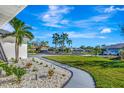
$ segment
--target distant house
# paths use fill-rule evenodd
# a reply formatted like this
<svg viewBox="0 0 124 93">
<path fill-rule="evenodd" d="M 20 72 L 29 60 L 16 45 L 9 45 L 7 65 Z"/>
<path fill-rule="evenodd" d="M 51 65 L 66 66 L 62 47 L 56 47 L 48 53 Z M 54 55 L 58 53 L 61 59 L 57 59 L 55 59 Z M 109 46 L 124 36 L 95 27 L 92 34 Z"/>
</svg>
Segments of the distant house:
<svg viewBox="0 0 124 93">
<path fill-rule="evenodd" d="M 75 54 L 80 54 L 86 50 L 79 48 L 71 48 L 72 53 Z"/>
<path fill-rule="evenodd" d="M 105 51 L 102 53 L 105 55 L 119 55 L 120 51 L 120 50 L 124 48 L 124 43 L 118 43 L 120 44 L 109 45 L 111 46 L 107 46 L 103 47 L 105 48 Z"/>
<path fill-rule="evenodd" d="M 0 29 L 0 55 L 0 59 L 6 61 L 12 59 L 10 58 L 15 58 L 15 37 L 10 36 L 5 38 L 3 38 L 1 37 L 2 35 L 10 33 L 9 31 L 4 30 Z M 24 38 L 24 42 L 23 43 L 19 48 L 19 57 L 24 59 L 27 58 L 27 41 L 30 39 Z"/>
<path fill-rule="evenodd" d="M 47 53 L 49 48 L 49 46 L 40 46 L 40 52 L 45 53 Z"/>
</svg>

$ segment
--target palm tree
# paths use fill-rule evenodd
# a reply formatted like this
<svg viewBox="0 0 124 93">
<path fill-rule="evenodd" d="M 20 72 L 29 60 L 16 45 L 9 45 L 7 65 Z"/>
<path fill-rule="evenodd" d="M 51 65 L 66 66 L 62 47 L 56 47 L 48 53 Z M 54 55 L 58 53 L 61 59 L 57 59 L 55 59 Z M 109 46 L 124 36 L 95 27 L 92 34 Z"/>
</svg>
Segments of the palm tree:
<svg viewBox="0 0 124 93">
<path fill-rule="evenodd" d="M 96 46 L 94 49 L 95 55 L 99 55 L 97 54 L 101 53 L 101 47 L 100 46 Z"/>
<path fill-rule="evenodd" d="M 72 40 L 68 39 L 67 42 L 68 46 L 70 47 L 71 44 L 72 46 Z"/>
<path fill-rule="evenodd" d="M 83 45 L 80 46 L 81 49 L 85 49 L 86 47 Z"/>
<path fill-rule="evenodd" d="M 40 44 L 40 46 L 48 46 L 48 41 L 41 41 Z"/>
<path fill-rule="evenodd" d="M 60 37 L 58 33 L 53 34 L 53 35 L 52 39 L 53 37 L 53 42 L 51 43 L 55 44 L 55 49 L 57 49 L 57 45 L 58 47 Z"/>
<path fill-rule="evenodd" d="M 10 21 L 10 23 L 13 27 L 15 31 L 13 31 L 13 32 L 9 34 L 6 34 L 2 37 L 4 38 L 8 36 L 14 36 L 15 38 L 15 59 L 17 63 L 19 59 L 19 45 L 20 47 L 23 42 L 23 38 L 25 37 L 30 39 L 30 40 L 34 38 L 33 34 L 30 32 L 28 31 L 31 30 L 31 27 L 26 25 L 25 23 L 20 20 L 16 18 L 14 18 L 14 19 Z"/>
<path fill-rule="evenodd" d="M 68 38 L 68 34 L 66 33 L 62 33 L 60 37 L 60 42 L 62 46 L 62 49 L 64 52 L 65 42 L 67 42 Z"/>
<path fill-rule="evenodd" d="M 122 48 L 121 50 L 120 48 L 119 55 L 122 61 L 124 58 L 124 48 Z M 122 36 L 124 36 L 124 24 L 122 24 L 118 26 L 120 27 Z"/>
</svg>

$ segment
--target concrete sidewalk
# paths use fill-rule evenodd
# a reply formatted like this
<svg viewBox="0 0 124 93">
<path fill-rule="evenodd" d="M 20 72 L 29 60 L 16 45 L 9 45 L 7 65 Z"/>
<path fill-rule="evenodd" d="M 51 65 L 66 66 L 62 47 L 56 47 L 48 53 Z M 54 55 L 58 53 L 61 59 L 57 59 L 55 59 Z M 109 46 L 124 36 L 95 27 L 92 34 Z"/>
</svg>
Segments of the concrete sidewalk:
<svg viewBox="0 0 124 93">
<path fill-rule="evenodd" d="M 65 88 L 95 88 L 95 83 L 91 75 L 88 73 L 82 70 L 72 67 L 69 66 L 64 64 L 58 63 L 54 61 L 49 60 L 44 58 L 40 55 L 34 55 L 31 57 L 36 57 L 42 60 L 44 60 L 48 62 L 52 63 L 61 67 L 63 67 L 67 69 L 72 71 L 73 73 L 73 75 L 69 82 L 65 85 Z"/>
</svg>

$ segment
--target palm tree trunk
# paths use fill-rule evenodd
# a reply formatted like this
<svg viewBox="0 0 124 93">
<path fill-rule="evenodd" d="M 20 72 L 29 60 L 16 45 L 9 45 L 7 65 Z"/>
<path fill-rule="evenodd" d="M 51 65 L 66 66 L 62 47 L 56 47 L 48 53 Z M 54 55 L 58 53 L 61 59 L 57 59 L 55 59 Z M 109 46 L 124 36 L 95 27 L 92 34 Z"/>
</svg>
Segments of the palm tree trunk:
<svg viewBox="0 0 124 93">
<path fill-rule="evenodd" d="M 55 52 L 57 52 L 57 44 L 55 44 Z"/>
<path fill-rule="evenodd" d="M 62 48 L 64 54 L 64 43 L 63 41 Z"/>
<path fill-rule="evenodd" d="M 15 47 L 15 61 L 18 62 L 19 58 L 19 45 L 18 40 L 16 40 Z"/>
</svg>

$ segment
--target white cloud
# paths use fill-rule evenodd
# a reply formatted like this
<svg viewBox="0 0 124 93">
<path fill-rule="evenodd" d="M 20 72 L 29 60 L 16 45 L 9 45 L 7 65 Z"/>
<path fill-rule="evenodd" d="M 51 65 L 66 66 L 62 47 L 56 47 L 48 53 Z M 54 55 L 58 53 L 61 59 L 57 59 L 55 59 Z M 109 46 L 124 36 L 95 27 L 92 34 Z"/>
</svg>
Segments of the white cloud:
<svg viewBox="0 0 124 93">
<path fill-rule="evenodd" d="M 63 16 L 68 13 L 73 9 L 72 7 L 62 6 L 52 6 L 54 5 L 48 7 L 48 11 L 47 11 L 44 13 L 40 15 L 40 19 L 45 23 L 42 25 L 53 27 L 62 27 L 63 25 L 68 23 L 68 20 L 64 19 L 64 17 Z"/>
<path fill-rule="evenodd" d="M 92 21 L 99 22 L 107 19 L 111 16 L 108 15 L 97 15 L 99 16 L 94 16 L 89 19 Z"/>
<path fill-rule="evenodd" d="M 30 27 L 34 30 L 37 30 L 38 28 L 34 26 L 32 26 Z"/>
<path fill-rule="evenodd" d="M 113 31 L 109 28 L 106 28 L 102 29 L 103 30 L 99 33 L 111 33 Z"/>
<path fill-rule="evenodd" d="M 14 28 L 8 23 L 6 24 L 1 28 L 4 30 L 12 32 L 14 31 Z"/>
<path fill-rule="evenodd" d="M 82 28 L 86 28 L 93 27 L 97 25 L 98 27 L 98 23 L 96 22 L 101 22 L 99 23 L 105 22 L 109 17 L 110 19 L 110 15 L 95 15 L 97 16 L 93 16 L 87 19 L 83 20 L 74 21 L 72 26 L 74 26 Z"/>
<path fill-rule="evenodd" d="M 68 33 L 70 38 L 102 38 L 102 39 L 107 37 L 103 36 L 101 36 L 96 33 L 78 33 L 73 31 L 71 32 L 65 32 Z"/>
<path fill-rule="evenodd" d="M 108 13 L 116 11 L 124 11 L 124 6 L 123 8 L 119 8 L 114 6 L 111 6 L 107 8 L 103 11 L 106 13 Z"/>
<path fill-rule="evenodd" d="M 61 24 L 68 24 L 69 22 L 69 20 L 63 20 L 62 19 Z"/>
</svg>

